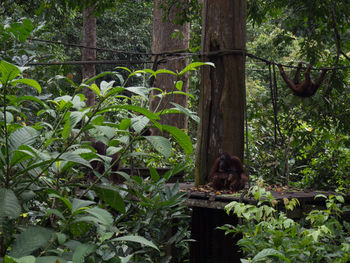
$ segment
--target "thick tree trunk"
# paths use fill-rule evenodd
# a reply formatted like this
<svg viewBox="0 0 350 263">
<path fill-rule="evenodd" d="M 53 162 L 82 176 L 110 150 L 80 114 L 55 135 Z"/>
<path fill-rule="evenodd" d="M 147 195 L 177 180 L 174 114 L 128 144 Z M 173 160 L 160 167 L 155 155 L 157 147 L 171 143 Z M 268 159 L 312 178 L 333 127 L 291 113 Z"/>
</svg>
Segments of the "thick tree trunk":
<svg viewBox="0 0 350 263">
<path fill-rule="evenodd" d="M 245 4 L 245 0 L 205 0 L 203 8 L 203 20 L 202 49 L 203 53 L 230 50 L 238 50 L 238 52 L 225 52 L 215 55 L 203 57 L 203 61 L 209 61 L 215 64 L 216 68 L 210 67 L 203 67 L 201 73 L 201 85 L 200 106 L 199 113 L 201 120 L 199 128 L 199 140 L 197 146 L 197 150 L 195 174 L 195 185 L 204 184 L 212 164 L 219 153 L 226 152 L 237 156 L 243 161 L 244 141 L 244 69 L 245 57 L 240 50 L 245 49 L 245 40 L 246 22 L 245 15 L 246 9 Z"/>
<path fill-rule="evenodd" d="M 83 36 L 82 45 L 90 47 L 96 47 L 96 19 L 93 13 L 93 7 L 88 7 L 83 12 Z M 84 64 L 82 67 L 82 77 L 86 80 L 96 75 L 95 66 L 94 64 Z M 90 49 L 82 48 L 82 61 L 90 61 L 88 60 L 96 61 L 96 49 Z M 83 88 L 83 93 L 86 98 L 86 102 L 87 106 L 91 106 L 95 104 L 95 95 L 91 89 L 87 88 Z"/>
<path fill-rule="evenodd" d="M 190 26 L 188 22 L 183 25 L 175 25 L 173 22 L 177 11 L 174 7 L 171 9 L 169 17 L 163 23 L 164 11 L 159 9 L 159 5 L 162 0 L 154 0 L 153 36 L 152 52 L 156 54 L 168 51 L 189 49 L 189 40 Z M 152 92 L 151 95 L 150 102 L 151 110 L 155 110 L 159 111 L 165 108 L 169 108 L 174 106 L 168 104 L 169 100 L 181 105 L 187 108 L 187 97 L 183 95 L 174 95 L 161 101 L 161 103 L 158 107 L 159 101 L 158 97 L 154 98 L 152 97 L 159 92 Z M 181 129 L 187 129 L 187 116 L 183 114 L 169 114 L 162 117 L 161 123 L 173 125 Z M 168 92 L 173 91 L 175 78 L 174 76 L 167 74 L 159 74 L 152 85 L 154 86 Z M 174 71 L 181 71 L 187 64 L 187 60 L 182 58 L 168 61 L 159 65 L 157 69 L 168 69 Z M 188 92 L 188 78 L 186 74 L 182 79 L 184 82 L 182 92 Z M 174 30 L 178 30 L 183 33 L 183 38 L 175 38 L 173 40 L 171 36 L 174 32 Z M 172 59 L 177 57 L 168 57 Z M 188 0 L 181 0 L 185 2 Z"/>
</svg>

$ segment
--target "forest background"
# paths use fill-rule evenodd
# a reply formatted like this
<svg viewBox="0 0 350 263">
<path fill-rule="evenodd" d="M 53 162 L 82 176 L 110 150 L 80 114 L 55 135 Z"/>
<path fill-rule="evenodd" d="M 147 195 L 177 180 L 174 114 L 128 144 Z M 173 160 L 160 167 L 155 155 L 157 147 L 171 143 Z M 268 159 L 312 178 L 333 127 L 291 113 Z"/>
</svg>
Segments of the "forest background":
<svg viewBox="0 0 350 263">
<path fill-rule="evenodd" d="M 350 179 L 350 124 L 349 51 L 350 45 L 349 16 L 350 4 L 345 1 L 247 1 L 247 51 L 258 58 L 246 57 L 246 76 L 248 139 L 249 146 L 245 161 L 252 183 L 262 177 L 267 184 L 278 184 L 299 189 L 331 190 L 349 193 Z M 2 110 L 2 125 L 8 120 L 13 122 L 12 133 L 20 127 L 32 125 L 36 130 L 44 130 L 35 113 L 42 108 L 17 101 L 12 96 L 31 96 L 30 101 L 47 101 L 52 100 L 70 102 L 75 107 L 80 107 L 73 97 L 79 86 L 71 83 L 82 83 L 81 67 L 74 65 L 41 65 L 37 63 L 53 63 L 63 61 L 81 61 L 80 47 L 73 47 L 82 43 L 82 10 L 88 2 L 56 1 L 3 1 L 0 6 L 1 23 L 1 59 L 21 67 L 28 67 L 21 76 L 38 81 L 41 93 L 38 97 L 38 85 L 30 83 L 37 91 L 26 86 L 9 90 L 2 89 L 4 97 L 2 107 L 8 106 L 14 118 L 9 120 Z M 32 174 L 30 183 L 40 188 L 35 189 L 21 188 L 28 181 L 19 179 L 14 183 L 10 180 L 2 180 L 3 189 L 14 186 L 17 199 L 8 209 L 14 211 L 1 217 L 14 219 L 2 231 L 9 231 L 7 238 L 1 237 L 1 252 L 4 256 L 19 232 L 17 227 L 38 222 L 41 227 L 52 223 L 52 214 L 63 220 L 55 229 L 60 229 L 62 245 L 68 240 L 78 239 L 85 252 L 77 252 L 77 243 L 68 246 L 78 258 L 83 258 L 94 251 L 101 257 L 122 254 L 126 258 L 132 255 L 122 244 L 112 252 L 104 242 L 113 238 L 99 239 L 98 249 L 81 242 L 88 237 L 78 231 L 82 226 L 72 219 L 76 216 L 96 216 L 100 213 L 90 209 L 99 208 L 80 200 L 75 210 L 71 207 L 73 200 L 67 198 L 74 193 L 70 184 L 57 188 L 55 184 L 82 172 L 73 165 L 68 165 L 61 178 L 58 171 L 46 170 L 54 175 L 48 182 L 37 182 L 38 178 Z M 112 76 L 104 75 L 96 80 L 101 91 L 104 82 L 123 79 L 129 80 L 128 87 L 139 86 L 148 82 L 147 74 L 142 73 L 143 77 L 129 78 L 133 71 L 151 68 L 153 13 L 153 1 L 101 1 L 96 9 L 97 25 L 97 47 L 114 51 L 97 50 L 97 60 L 125 61 L 124 67 L 129 69 Z M 171 151 L 163 150 L 170 145 L 162 141 L 136 141 L 133 158 L 134 165 L 154 168 L 167 167 L 177 167 L 185 173 L 185 180 L 192 181 L 195 154 L 175 139 L 171 142 Z M 318 92 L 311 98 L 300 98 L 293 95 L 275 69 L 274 63 L 295 66 L 301 61 L 314 67 L 312 78 L 317 78 L 322 68 L 329 68 L 327 76 Z M 101 190 L 106 200 L 111 197 L 123 199 L 125 203 L 117 206 L 124 233 L 145 236 L 159 247 L 166 238 L 158 233 L 158 241 L 151 225 L 147 227 L 141 218 L 151 218 L 146 208 L 152 205 L 154 214 L 165 212 L 158 206 L 150 203 L 138 211 L 136 207 L 141 204 L 134 204 L 112 190 L 111 196 L 106 195 L 106 189 Z M 155 170 L 149 186 L 134 178 L 133 184 L 138 185 L 136 196 L 142 196 L 152 188 L 163 200 L 171 212 L 165 216 L 170 220 L 160 223 L 165 227 L 173 216 L 185 217 L 188 213 L 170 209 L 184 198 L 175 188 L 169 190 L 168 195 L 161 195 L 161 179 Z M 201 30 L 201 7 L 191 0 L 190 9 L 184 9 L 178 22 L 190 21 L 191 26 L 190 51 L 194 53 L 189 57 L 191 62 L 199 61 Z M 186 133 L 191 139 L 191 144 L 196 145 L 199 87 L 199 70 L 190 73 L 188 107 L 189 125 Z M 123 122 L 134 109 L 152 119 L 153 115 L 138 108 L 128 108 L 124 100 L 120 105 L 127 112 L 119 112 L 109 117 L 118 124 L 118 129 L 131 126 Z M 129 236 L 129 242 L 137 242 L 136 249 L 151 251 L 148 257 L 154 259 L 157 249 L 139 236 L 136 240 Z M 116 230 L 105 231 L 113 225 L 108 213 L 103 220 L 97 216 L 95 228 L 115 235 Z M 171 241 L 181 248 L 184 237 L 189 238 L 188 226 L 181 221 L 178 236 Z M 133 98 L 137 107 L 147 107 L 148 99 L 139 94 Z M 24 159 L 12 161 L 12 165 L 22 165 L 29 155 L 34 158 L 34 150 L 21 149 L 21 153 L 28 154 Z M 107 71 L 116 71 L 110 64 L 95 65 L 97 74 Z M 59 142 L 65 142 L 67 129 L 67 122 L 61 122 Z M 140 217 L 133 223 L 124 220 L 136 210 Z M 123 166 L 130 165 L 130 152 L 119 159 Z M 11 253 L 14 258 L 28 256 L 13 249 Z M 44 241 L 53 234 L 41 228 Z M 43 183 L 47 192 L 38 198 L 33 196 L 43 189 Z M 6 190 L 1 190 L 1 197 L 13 196 Z M 164 248 L 160 257 L 164 259 L 170 257 Z M 56 207 L 59 198 L 67 207 Z M 61 104 L 59 111 L 73 109 Z M 174 32 L 173 38 L 181 38 L 181 32 Z M 81 207 L 91 206 L 82 213 L 77 212 Z M 39 245 L 28 249 L 31 253 L 43 245 Z M 296 67 L 291 67 L 287 74 L 293 75 Z M 94 231 L 85 221 L 84 228 Z M 101 119 L 96 119 L 94 125 L 102 124 Z M 65 95 L 71 96 L 72 101 L 63 99 Z M 51 202 L 43 204 L 49 195 Z M 118 151 L 116 143 L 111 150 Z M 59 45 L 56 41 L 72 45 Z M 24 219 L 30 214 L 29 223 Z M 121 238 L 110 243 L 122 242 Z M 173 5 L 170 0 L 165 7 Z M 31 227 L 25 235 L 30 236 Z M 56 145 L 56 149 L 65 147 Z M 6 150 L 1 150 L 5 157 Z M 8 169 L 3 174 L 10 174 Z M 132 256 L 137 259 L 137 253 Z"/>
</svg>

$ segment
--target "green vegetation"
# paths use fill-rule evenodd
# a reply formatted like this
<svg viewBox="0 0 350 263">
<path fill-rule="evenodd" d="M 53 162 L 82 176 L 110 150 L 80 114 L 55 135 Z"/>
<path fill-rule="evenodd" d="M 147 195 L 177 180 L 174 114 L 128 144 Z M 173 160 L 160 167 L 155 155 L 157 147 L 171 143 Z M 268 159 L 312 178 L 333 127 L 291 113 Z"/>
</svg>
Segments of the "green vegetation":
<svg viewBox="0 0 350 263">
<path fill-rule="evenodd" d="M 125 103 L 126 97 L 122 92 L 129 91 L 147 100 L 148 87 L 124 87 L 129 78 L 143 74 L 154 76 L 158 74 L 171 74 L 179 76 L 208 63 L 192 63 L 179 73 L 163 70 L 154 71 L 148 70 L 131 71 L 125 68 L 129 75 L 125 82 L 119 73 L 111 72 L 103 73 L 79 85 L 66 78 L 77 92 L 71 96 L 65 95 L 53 98 L 24 95 L 22 89 L 30 87 L 40 94 L 43 89 L 36 80 L 21 77 L 25 70 L 2 60 L 0 66 L 2 107 L 1 111 L 0 192 L 0 251 L 5 262 L 45 262 L 52 260 L 82 262 L 89 260 L 96 262 L 127 262 L 132 259 L 137 262 L 170 260 L 172 256 L 165 252 L 171 246 L 175 249 L 179 248 L 178 260 L 187 256 L 188 246 L 184 241 L 189 238 L 186 209 L 182 204 L 185 199 L 185 194 L 179 192 L 178 185 L 164 187 L 165 182 L 172 176 L 185 168 L 186 163 L 178 164 L 161 178 L 154 168 L 150 168 L 151 178 L 143 178 L 118 172 L 125 180 L 123 184 L 118 186 L 111 185 L 107 179 L 111 173 L 111 158 L 97 154 L 86 139 L 86 135 L 106 143 L 108 155 L 119 153 L 116 163 L 135 154 L 129 150 L 131 143 L 142 138 L 148 141 L 153 148 L 166 158 L 170 157 L 172 150 L 170 139 L 160 136 L 143 136 L 143 129 L 152 126 L 169 133 L 185 154 L 192 154 L 193 150 L 190 138 L 181 129 L 158 123 L 159 116 L 171 112 L 181 113 L 181 108 L 153 113 L 146 108 L 132 103 Z M 94 170 L 96 180 L 89 185 L 87 177 L 92 159 L 104 163 L 105 171 L 101 174 Z M 97 105 L 86 108 L 83 95 L 79 93 L 82 87 L 89 87 L 97 96 Z M 102 81 L 98 87 L 93 81 L 108 74 L 117 74 L 122 82 L 117 86 L 114 81 L 108 82 Z M 110 121 L 111 112 L 119 112 L 121 119 L 115 117 Z M 181 84 L 175 84 L 174 91 L 181 92 Z M 164 98 L 170 94 L 161 94 Z M 98 181 L 104 182 L 101 186 Z M 127 100 L 134 101 L 132 97 Z"/>
<path fill-rule="evenodd" d="M 88 1 L 17 1 L 3 1 L 0 6 L 0 262 L 105 262 L 187 262 L 190 238 L 190 210 L 183 205 L 187 195 L 179 191 L 178 184 L 164 186 L 169 179 L 182 172 L 191 180 L 194 163 L 194 146 L 197 140 L 199 81 L 198 68 L 204 65 L 195 54 L 190 58 L 191 64 L 181 72 L 162 70 L 151 70 L 150 58 L 152 29 L 152 1 L 100 1 L 97 10 L 97 46 L 115 51 L 98 50 L 97 60 L 125 60 L 125 67 L 96 65 L 97 76 L 88 80 L 82 80 L 80 65 L 28 65 L 39 62 L 79 61 L 82 57 L 79 48 L 44 41 L 57 41 L 73 44 L 81 43 L 82 14 L 81 10 Z M 283 0 L 263 1 L 247 1 L 247 51 L 261 59 L 246 58 L 247 113 L 249 154 L 245 161 L 253 185 L 262 177 L 267 184 L 281 183 L 293 188 L 334 190 L 340 193 L 350 194 L 350 90 L 349 86 L 350 8 L 348 1 L 287 1 Z M 325 200 L 326 210 L 312 210 L 301 222 L 290 219 L 285 212 L 278 212 L 275 200 L 262 188 L 255 186 L 249 192 L 257 201 L 257 206 L 231 202 L 227 207 L 228 213 L 232 212 L 243 220 L 241 225 L 221 227 L 228 233 L 242 236 L 239 244 L 245 254 L 244 262 L 350 262 L 349 221 L 341 216 L 350 209 L 342 205 L 343 197 L 334 194 Z M 296 98 L 280 78 L 275 62 L 291 66 L 286 73 L 293 77 L 298 61 L 312 64 L 314 69 L 331 68 L 316 95 L 310 98 Z M 177 76 L 173 91 L 189 97 L 188 109 L 173 103 L 173 109 L 154 112 L 149 111 L 149 79 L 159 74 L 169 74 Z M 176 22 L 191 21 L 191 51 L 200 51 L 201 26 L 200 7 L 197 1 L 191 0 L 188 11 L 185 7 Z M 118 162 L 128 167 L 132 159 L 134 166 L 149 167 L 150 178 L 118 172 L 124 183 L 117 186 L 110 183 L 112 165 Z M 174 113 L 189 115 L 189 130 L 185 131 L 158 123 L 160 115 Z M 99 154 L 90 146 L 90 139 L 100 140 L 107 145 L 107 155 L 119 154 L 117 160 Z M 84 86 L 90 88 L 96 96 L 96 105 L 86 108 L 81 90 Z M 179 77 L 190 71 L 190 94 L 182 93 Z M 150 127 L 166 132 L 169 136 L 147 136 L 142 132 Z M 91 161 L 102 162 L 106 170 L 101 174 L 91 172 Z M 285 200 L 285 211 L 291 211 L 298 206 L 297 200 Z M 159 175 L 155 168 L 171 168 L 165 175 Z M 164 2 L 164 9 L 178 2 L 170 0 Z M 318 77 L 320 70 L 312 70 L 312 80 Z M 171 98 L 171 93 L 163 93 L 159 96 L 165 99 Z M 133 56 L 116 50 L 134 52 Z M 270 94 L 277 90 L 275 100 Z"/>
<path fill-rule="evenodd" d="M 235 235 L 241 234 L 242 237 L 237 243 L 245 254 L 244 259 L 240 259 L 242 263 L 257 262 L 330 262 L 345 263 L 350 260 L 350 222 L 343 219 L 343 213 L 350 211 L 350 207 L 343 206 L 344 198 L 340 195 L 330 195 L 328 198 L 322 194 L 315 197 L 318 199 L 324 199 L 326 202 L 326 209 L 322 210 L 315 209 L 308 213 L 304 219 L 297 222 L 287 216 L 287 212 L 292 212 L 299 204 L 297 199 L 288 200 L 286 197 L 283 201 L 286 213 L 277 209 L 278 203 L 268 191 L 258 185 L 251 188 L 249 193 L 256 200 L 257 204 L 252 205 L 235 202 L 226 205 L 225 209 L 228 214 L 232 213 L 242 220 L 242 223 L 235 226 L 229 225 L 225 225 L 219 229 L 225 230 L 226 234 Z"/>
</svg>

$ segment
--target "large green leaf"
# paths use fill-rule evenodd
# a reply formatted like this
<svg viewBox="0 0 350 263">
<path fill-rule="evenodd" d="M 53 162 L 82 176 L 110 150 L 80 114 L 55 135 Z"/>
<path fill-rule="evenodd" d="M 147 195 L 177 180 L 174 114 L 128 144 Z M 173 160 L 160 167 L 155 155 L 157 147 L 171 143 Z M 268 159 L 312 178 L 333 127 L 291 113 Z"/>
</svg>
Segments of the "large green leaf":
<svg viewBox="0 0 350 263">
<path fill-rule="evenodd" d="M 198 67 L 205 65 L 207 65 L 215 67 L 214 63 L 208 62 L 194 62 L 190 64 L 183 69 L 178 75 L 180 76 L 189 71 L 195 70 Z"/>
<path fill-rule="evenodd" d="M 37 157 L 38 155 L 33 149 L 31 146 L 25 145 L 20 145 L 17 150 L 14 151 L 12 157 L 10 161 L 11 166 L 13 166 L 18 163 L 20 163 L 29 159 L 31 159 Z"/>
<path fill-rule="evenodd" d="M 13 219 L 17 219 L 20 215 L 21 211 L 21 207 L 17 198 L 13 191 L 10 189 L 0 188 L 0 226 L 5 218 Z"/>
<path fill-rule="evenodd" d="M 264 249 L 257 254 L 256 254 L 252 260 L 252 262 L 266 262 L 268 257 L 275 257 L 280 258 L 284 260 L 284 262 L 290 263 L 291 261 L 287 258 L 280 252 L 274 249 Z"/>
<path fill-rule="evenodd" d="M 0 77 L 0 81 L 4 84 L 8 82 L 13 80 L 15 78 L 20 75 L 20 70 L 14 65 L 2 60 L 0 63 L 0 72 L 1 76 Z"/>
<path fill-rule="evenodd" d="M 4 261 L 4 263 L 36 263 L 36 258 L 33 256 L 27 256 L 19 258 L 15 258 L 7 256 L 5 256 Z M 55 263 L 54 261 L 53 263 Z"/>
<path fill-rule="evenodd" d="M 127 90 L 144 98 L 148 99 L 149 93 L 149 89 L 145 88 L 147 87 L 128 87 L 124 89 Z"/>
<path fill-rule="evenodd" d="M 107 81 L 101 81 L 100 86 L 100 88 L 102 96 L 104 96 L 108 93 L 107 92 L 111 91 L 109 90 L 112 89 L 115 81 L 105 82 Z"/>
<path fill-rule="evenodd" d="M 145 139 L 147 139 L 157 151 L 163 155 L 165 156 L 163 157 L 169 158 L 172 152 L 172 147 L 170 142 L 169 139 L 165 138 L 161 136 L 145 136 Z"/>
<path fill-rule="evenodd" d="M 41 88 L 40 84 L 36 81 L 32 79 L 28 79 L 24 78 L 23 79 L 19 79 L 11 82 L 12 85 L 15 84 L 19 83 L 24 84 L 30 86 L 34 88 L 40 93 L 41 93 Z"/>
<path fill-rule="evenodd" d="M 188 155 L 193 153 L 193 146 L 190 137 L 183 132 L 182 130 L 177 128 L 177 127 L 166 125 L 162 125 L 162 129 L 170 133 L 176 141 Z"/>
<path fill-rule="evenodd" d="M 94 189 L 99 198 L 118 211 L 122 213 L 125 213 L 125 204 L 123 199 L 120 195 L 117 189 L 111 186 L 105 185 L 99 185 L 94 187 Z"/>
<path fill-rule="evenodd" d="M 49 196 L 51 198 L 57 198 L 63 202 L 69 210 L 70 211 L 72 211 L 72 204 L 69 199 L 59 195 L 55 193 L 50 193 Z"/>
<path fill-rule="evenodd" d="M 87 208 L 91 205 L 96 203 L 93 201 L 77 199 L 78 198 L 74 198 L 72 202 L 72 210 L 73 214 L 76 210 L 83 208 Z"/>
<path fill-rule="evenodd" d="M 38 131 L 31 127 L 26 126 L 16 130 L 12 133 L 10 134 L 9 139 L 9 144 L 12 151 L 18 149 L 19 146 L 24 145 L 30 145 L 34 144 L 40 133 Z"/>
<path fill-rule="evenodd" d="M 81 244 L 77 246 L 74 252 L 72 260 L 73 260 L 73 263 L 82 263 L 87 262 L 89 261 L 84 261 L 86 260 L 84 259 L 92 253 L 96 251 L 97 247 L 96 245 L 92 244 Z"/>
<path fill-rule="evenodd" d="M 85 113 L 80 111 L 74 111 L 72 112 L 71 112 L 69 120 L 71 128 L 74 128 L 82 119 L 85 115 Z"/>
<path fill-rule="evenodd" d="M 171 102 L 170 103 L 176 107 L 171 109 L 166 109 L 162 111 L 158 112 L 158 114 L 162 115 L 170 113 L 183 113 L 185 114 L 198 123 L 199 123 L 200 119 L 196 113 L 191 111 L 188 109 L 178 104 Z"/>
<path fill-rule="evenodd" d="M 60 159 L 76 163 L 76 164 L 80 164 L 88 167 L 92 169 L 90 162 L 81 157 L 78 153 L 72 152 L 66 152 L 61 155 Z"/>
<path fill-rule="evenodd" d="M 20 233 L 17 237 L 13 245 L 9 255 L 16 258 L 20 258 L 26 256 L 31 255 L 32 252 L 42 247 L 47 246 L 54 233 L 53 231 L 42 227 L 36 226 L 31 226 L 24 230 L 24 232 Z"/>
<path fill-rule="evenodd" d="M 139 135 L 145 127 L 146 127 L 149 122 L 149 119 L 147 117 L 143 116 L 138 116 L 136 117 L 131 119 L 132 127 Z"/>
<path fill-rule="evenodd" d="M 118 241 L 135 242 L 141 244 L 145 246 L 151 247 L 159 251 L 158 247 L 152 242 L 148 240 L 143 237 L 139 236 L 127 235 L 129 236 L 125 236 L 112 239 L 111 241 Z"/>
<path fill-rule="evenodd" d="M 89 208 L 85 210 L 85 213 L 90 214 L 87 216 L 82 216 L 73 221 L 76 223 L 81 222 L 85 222 L 98 224 L 106 226 L 111 226 L 113 222 L 113 218 L 111 214 L 106 210 L 98 207 L 92 207 L 94 208 Z"/>
</svg>

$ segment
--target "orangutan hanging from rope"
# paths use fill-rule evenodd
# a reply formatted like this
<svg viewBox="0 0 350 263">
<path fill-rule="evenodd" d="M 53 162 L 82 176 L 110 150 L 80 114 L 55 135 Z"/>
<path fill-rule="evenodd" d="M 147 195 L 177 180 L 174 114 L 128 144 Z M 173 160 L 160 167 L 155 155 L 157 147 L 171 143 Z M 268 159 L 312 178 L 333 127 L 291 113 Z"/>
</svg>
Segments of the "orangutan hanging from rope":
<svg viewBox="0 0 350 263">
<path fill-rule="evenodd" d="M 281 75 L 284 80 L 290 89 L 293 91 L 294 95 L 301 97 L 310 97 L 314 95 L 322 83 L 327 71 L 327 69 L 323 69 L 318 79 L 314 83 L 311 79 L 310 75 L 311 65 L 309 64 L 306 69 L 305 73 L 305 77 L 304 81 L 300 83 L 300 73 L 302 66 L 302 65 L 301 61 L 298 65 L 294 78 L 293 82 L 288 78 L 281 64 L 277 64 Z"/>
</svg>

